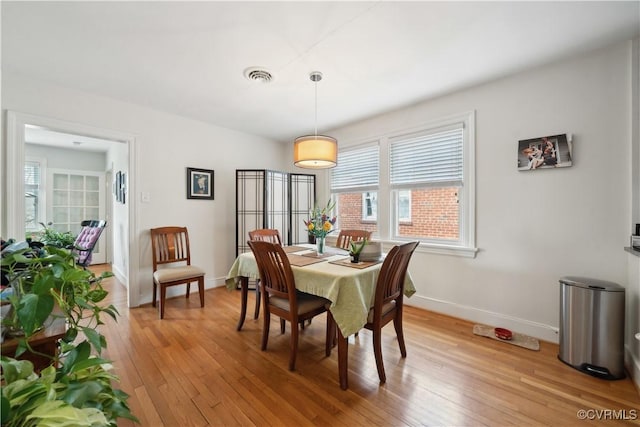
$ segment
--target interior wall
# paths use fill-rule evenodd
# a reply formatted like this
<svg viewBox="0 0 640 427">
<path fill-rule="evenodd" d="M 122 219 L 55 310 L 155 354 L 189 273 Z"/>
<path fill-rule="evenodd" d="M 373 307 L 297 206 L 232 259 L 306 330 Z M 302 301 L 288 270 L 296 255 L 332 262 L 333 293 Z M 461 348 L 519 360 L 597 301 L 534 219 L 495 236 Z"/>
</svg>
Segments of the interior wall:
<svg viewBox="0 0 640 427">
<path fill-rule="evenodd" d="M 409 268 L 418 292 L 405 303 L 492 325 L 501 326 L 557 343 L 559 320 L 559 279 L 567 274 L 608 280 L 627 286 L 627 255 L 622 248 L 628 245 L 630 213 L 630 95 L 630 43 L 622 43 L 603 50 L 572 58 L 369 119 L 330 132 L 343 147 L 383 133 L 409 128 L 457 113 L 476 110 L 476 240 L 479 251 L 475 259 L 416 252 Z M 572 134 L 573 146 L 573 167 L 549 170 L 517 171 L 517 141 L 562 133 Z"/>
<path fill-rule="evenodd" d="M 113 192 L 107 197 L 108 203 L 111 203 L 111 216 L 107 229 L 110 234 L 110 240 L 112 244 L 111 255 L 112 271 L 125 286 L 129 284 L 129 261 L 127 254 L 130 252 L 128 248 L 129 242 L 129 225 L 128 204 L 135 202 L 130 199 L 131 194 L 127 189 L 125 192 L 125 203 L 118 202 Z M 115 181 L 117 172 L 123 173 L 125 177 L 126 188 L 128 188 L 128 182 L 131 178 L 129 166 L 128 146 L 123 143 L 115 143 L 111 145 L 106 157 L 106 169 L 112 171 L 112 181 Z M 141 288 L 140 292 L 145 292 Z"/>
<path fill-rule="evenodd" d="M 290 161 L 289 147 L 268 139 L 161 112 L 155 110 L 53 85 L 21 75 L 2 72 L 2 108 L 134 135 L 137 161 L 136 170 L 128 173 L 130 179 L 136 179 L 137 194 L 128 194 L 128 203 L 136 203 L 136 224 L 130 224 L 139 240 L 139 253 L 130 255 L 139 257 L 138 282 L 130 285 L 139 288 L 139 303 L 151 302 L 152 286 L 152 265 L 149 234 L 149 228 L 167 225 L 183 225 L 189 228 L 192 248 L 192 263 L 205 269 L 206 287 L 224 285 L 224 278 L 235 257 L 235 169 L 264 168 L 286 170 Z M 186 198 L 186 167 L 204 168 L 214 170 L 214 200 L 190 200 Z M 140 201 L 143 193 L 149 196 L 147 202 Z M 182 289 L 170 289 L 176 293 L 182 293 Z M 6 158 L 4 142 L 2 158 Z M 6 203 L 4 190 L 2 204 Z M 3 128 L 3 140 L 7 134 Z"/>
<path fill-rule="evenodd" d="M 99 152 L 84 151 L 52 147 L 39 144 L 33 144 L 27 143 L 25 146 L 25 155 L 39 157 L 47 159 L 47 168 L 52 168 L 104 172 L 105 170 L 105 153 Z"/>
</svg>

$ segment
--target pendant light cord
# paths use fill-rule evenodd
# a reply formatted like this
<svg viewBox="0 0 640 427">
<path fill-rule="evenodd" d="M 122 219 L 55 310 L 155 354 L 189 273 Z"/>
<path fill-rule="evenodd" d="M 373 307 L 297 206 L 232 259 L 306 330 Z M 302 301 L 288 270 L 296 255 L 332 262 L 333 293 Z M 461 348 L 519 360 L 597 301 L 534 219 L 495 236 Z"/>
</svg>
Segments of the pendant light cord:
<svg viewBox="0 0 640 427">
<path fill-rule="evenodd" d="M 315 90 L 315 118 L 314 123 L 315 121 L 315 129 L 314 127 L 315 134 L 316 139 L 317 137 L 317 112 L 318 108 L 317 97 L 317 86 L 318 82 L 316 81 L 314 82 Z"/>
</svg>

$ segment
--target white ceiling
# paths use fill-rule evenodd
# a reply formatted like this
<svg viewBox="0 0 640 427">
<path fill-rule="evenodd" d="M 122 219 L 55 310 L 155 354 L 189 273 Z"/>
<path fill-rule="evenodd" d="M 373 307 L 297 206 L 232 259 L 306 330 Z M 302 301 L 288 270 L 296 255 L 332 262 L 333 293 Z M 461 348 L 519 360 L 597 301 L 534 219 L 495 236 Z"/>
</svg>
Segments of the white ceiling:
<svg viewBox="0 0 640 427">
<path fill-rule="evenodd" d="M 392 2 L 204 2 L 2 2 L 2 69 L 25 74 L 39 79 L 286 142 L 314 131 L 314 86 L 308 74 L 317 69 L 325 75 L 318 85 L 318 133 L 374 115 L 619 41 L 640 35 L 640 2 Z M 251 66 L 261 66 L 274 73 L 275 79 L 267 85 L 246 80 L 242 71 Z"/>
</svg>

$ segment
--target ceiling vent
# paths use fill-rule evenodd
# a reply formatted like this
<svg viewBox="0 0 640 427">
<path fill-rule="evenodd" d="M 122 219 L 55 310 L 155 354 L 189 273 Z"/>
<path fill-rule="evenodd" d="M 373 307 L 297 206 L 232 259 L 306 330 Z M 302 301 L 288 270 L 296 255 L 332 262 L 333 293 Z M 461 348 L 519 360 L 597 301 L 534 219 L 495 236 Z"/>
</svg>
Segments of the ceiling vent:
<svg viewBox="0 0 640 427">
<path fill-rule="evenodd" d="M 268 71 L 264 69 L 256 67 L 247 68 L 244 72 L 244 75 L 248 80 L 263 83 L 270 83 L 273 79 L 273 75 Z"/>
</svg>

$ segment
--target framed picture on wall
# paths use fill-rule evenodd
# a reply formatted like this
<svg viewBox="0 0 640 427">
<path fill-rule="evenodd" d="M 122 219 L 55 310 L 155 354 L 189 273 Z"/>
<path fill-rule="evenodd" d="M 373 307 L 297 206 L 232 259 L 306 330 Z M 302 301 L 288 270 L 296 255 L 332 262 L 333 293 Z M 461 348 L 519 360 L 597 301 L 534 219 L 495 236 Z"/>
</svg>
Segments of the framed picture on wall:
<svg viewBox="0 0 640 427">
<path fill-rule="evenodd" d="M 192 168 L 187 168 L 187 199 L 199 199 L 214 200 L 214 171 L 212 170 Z"/>
<path fill-rule="evenodd" d="M 117 202 L 122 202 L 121 194 L 122 178 L 122 172 L 118 171 L 116 174 L 114 189 L 115 196 Z"/>
<path fill-rule="evenodd" d="M 127 185 L 126 182 L 126 173 L 122 172 L 121 176 L 120 191 L 120 200 L 122 204 L 125 204 L 126 202 Z"/>
<path fill-rule="evenodd" d="M 517 164 L 518 170 L 523 171 L 546 169 L 551 169 L 572 166 L 572 142 L 570 138 L 567 138 L 567 134 L 554 135 L 523 140 L 518 141 L 518 151 Z"/>
</svg>

